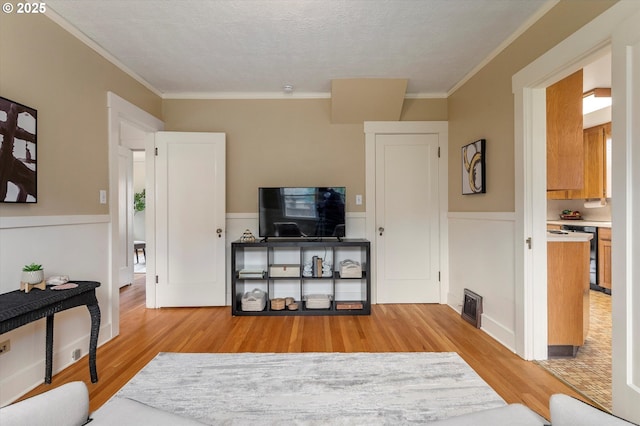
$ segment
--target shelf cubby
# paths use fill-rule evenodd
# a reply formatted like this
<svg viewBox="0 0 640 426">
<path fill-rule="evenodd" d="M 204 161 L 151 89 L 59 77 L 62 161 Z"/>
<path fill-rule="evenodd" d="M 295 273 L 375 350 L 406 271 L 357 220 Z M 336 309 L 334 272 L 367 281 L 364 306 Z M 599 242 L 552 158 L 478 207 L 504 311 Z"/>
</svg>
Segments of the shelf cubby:
<svg viewBox="0 0 640 426">
<path fill-rule="evenodd" d="M 236 241 L 231 244 L 232 290 L 233 297 L 232 308 L 232 315 L 272 316 L 285 315 L 369 315 L 371 311 L 371 288 L 369 268 L 370 262 L 370 242 L 364 239 L 320 240 L 290 239 L 273 239 L 265 241 L 247 243 Z M 257 288 L 266 293 L 266 305 L 263 311 L 242 311 L 242 295 Z M 357 278 L 342 278 L 339 272 L 340 262 L 348 259 L 358 261 L 362 268 L 362 276 Z M 311 309 L 306 307 L 305 296 L 313 294 L 329 295 L 331 302 L 327 309 Z M 298 310 L 271 310 L 271 299 L 292 297 L 298 305 Z M 281 276 L 283 271 L 271 274 L 273 265 L 277 267 L 285 265 L 292 270 L 295 276 Z M 317 271 L 324 264 L 324 274 L 320 276 L 320 272 L 316 272 L 308 266 L 313 263 L 315 257 L 323 260 L 317 264 Z"/>
</svg>

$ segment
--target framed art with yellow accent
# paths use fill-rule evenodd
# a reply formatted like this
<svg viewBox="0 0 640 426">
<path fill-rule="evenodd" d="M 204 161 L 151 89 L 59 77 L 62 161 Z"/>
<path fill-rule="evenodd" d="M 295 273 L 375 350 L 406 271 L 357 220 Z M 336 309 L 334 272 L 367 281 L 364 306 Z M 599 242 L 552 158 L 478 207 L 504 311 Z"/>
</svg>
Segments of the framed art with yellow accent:
<svg viewBox="0 0 640 426">
<path fill-rule="evenodd" d="M 485 165 L 486 147 L 486 139 L 481 139 L 462 147 L 462 195 L 486 193 L 486 169 Z"/>
</svg>

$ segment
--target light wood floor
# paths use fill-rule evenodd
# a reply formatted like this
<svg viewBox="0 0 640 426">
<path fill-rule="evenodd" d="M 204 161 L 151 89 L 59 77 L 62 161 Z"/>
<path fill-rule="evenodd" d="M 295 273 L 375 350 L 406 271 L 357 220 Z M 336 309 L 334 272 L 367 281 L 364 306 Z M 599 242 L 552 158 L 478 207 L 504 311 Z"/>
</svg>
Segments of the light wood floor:
<svg viewBox="0 0 640 426">
<path fill-rule="evenodd" d="M 52 385 L 41 385 L 25 396 L 31 396 L 74 380 L 81 380 L 88 384 L 91 410 L 96 410 L 112 396 L 145 365 L 160 352 L 199 352 L 222 353 L 249 352 L 396 352 L 447 351 L 456 352 L 491 386 L 509 403 L 516 402 L 523 403 L 549 419 L 548 404 L 550 394 L 565 393 L 590 402 L 535 363 L 523 360 L 479 330 L 460 318 L 459 314 L 447 306 L 430 304 L 374 305 L 370 316 L 232 317 L 229 307 L 145 309 L 143 281 L 135 284 L 120 290 L 121 308 L 120 335 L 100 347 L 97 353 L 98 383 L 91 385 L 86 357 L 53 377 Z"/>
</svg>

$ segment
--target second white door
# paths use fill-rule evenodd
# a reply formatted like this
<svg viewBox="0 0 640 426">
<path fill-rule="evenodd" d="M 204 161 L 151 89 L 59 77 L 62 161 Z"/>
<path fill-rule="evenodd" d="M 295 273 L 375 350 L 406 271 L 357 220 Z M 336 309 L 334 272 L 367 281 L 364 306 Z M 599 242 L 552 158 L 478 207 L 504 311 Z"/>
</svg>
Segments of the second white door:
<svg viewBox="0 0 640 426">
<path fill-rule="evenodd" d="M 377 303 L 440 303 L 439 263 L 439 208 L 438 177 L 438 134 L 377 134 L 376 139 L 376 261 Z"/>
<path fill-rule="evenodd" d="M 156 263 L 157 282 L 156 293 L 158 307 L 181 306 L 222 306 L 226 304 L 225 243 L 225 133 L 158 132 L 156 136 Z"/>
</svg>

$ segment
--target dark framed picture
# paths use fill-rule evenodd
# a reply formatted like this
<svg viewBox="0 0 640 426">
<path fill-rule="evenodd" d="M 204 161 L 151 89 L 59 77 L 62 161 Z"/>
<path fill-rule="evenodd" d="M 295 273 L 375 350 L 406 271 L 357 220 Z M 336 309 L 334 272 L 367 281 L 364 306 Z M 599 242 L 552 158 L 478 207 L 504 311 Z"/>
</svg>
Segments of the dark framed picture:
<svg viewBox="0 0 640 426">
<path fill-rule="evenodd" d="M 37 203 L 37 158 L 36 154 L 37 140 L 37 110 L 2 97 L 0 99 L 0 202 L 13 203 Z"/>
<path fill-rule="evenodd" d="M 462 195 L 486 193 L 486 170 L 485 163 L 486 139 L 481 139 L 462 147 Z"/>
<path fill-rule="evenodd" d="M 477 329 L 481 327 L 482 301 L 482 297 L 474 292 L 464 288 L 464 298 L 462 310 L 461 314 L 462 318 L 474 325 Z"/>
</svg>

